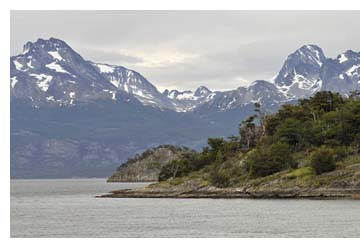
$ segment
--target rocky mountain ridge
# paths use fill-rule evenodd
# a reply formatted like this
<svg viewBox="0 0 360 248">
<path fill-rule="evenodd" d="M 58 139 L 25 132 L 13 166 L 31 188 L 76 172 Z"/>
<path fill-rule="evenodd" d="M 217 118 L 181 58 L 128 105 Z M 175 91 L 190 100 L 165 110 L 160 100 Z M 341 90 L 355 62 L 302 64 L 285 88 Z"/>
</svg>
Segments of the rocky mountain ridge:
<svg viewBox="0 0 360 248">
<path fill-rule="evenodd" d="M 213 111 L 225 111 L 258 101 L 266 105 L 274 106 L 301 98 L 308 97 L 321 90 L 329 90 L 347 94 L 352 91 L 360 89 L 360 53 L 349 50 L 339 55 L 334 59 L 327 58 L 321 48 L 315 45 L 305 45 L 289 55 L 273 82 L 257 80 L 247 86 L 227 91 L 212 91 L 202 85 L 193 92 L 191 91 L 166 90 L 162 93 L 140 73 L 121 66 L 112 65 L 87 61 L 62 40 L 51 38 L 47 40 L 40 39 L 35 42 L 28 42 L 24 47 L 23 53 L 16 56 L 11 57 L 10 83 L 12 100 L 25 100 L 37 107 L 47 105 L 71 106 L 77 104 L 90 103 L 99 100 L 118 101 L 130 104 L 139 104 L 181 112 L 197 111 L 206 109 Z"/>
</svg>

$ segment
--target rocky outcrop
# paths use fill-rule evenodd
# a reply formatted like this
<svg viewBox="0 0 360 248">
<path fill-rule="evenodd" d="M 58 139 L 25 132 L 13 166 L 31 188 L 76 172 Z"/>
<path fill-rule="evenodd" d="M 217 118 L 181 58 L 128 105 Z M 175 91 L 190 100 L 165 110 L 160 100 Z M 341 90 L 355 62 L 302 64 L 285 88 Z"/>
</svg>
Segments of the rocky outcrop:
<svg viewBox="0 0 360 248">
<path fill-rule="evenodd" d="M 186 150 L 183 148 L 167 145 L 165 146 L 161 146 L 148 150 L 141 154 L 136 156 L 125 163 L 119 166 L 116 172 L 110 177 L 109 176 L 108 182 L 149 182 L 158 181 L 158 178 L 161 168 L 168 163 L 174 160 L 179 158 Z"/>
</svg>

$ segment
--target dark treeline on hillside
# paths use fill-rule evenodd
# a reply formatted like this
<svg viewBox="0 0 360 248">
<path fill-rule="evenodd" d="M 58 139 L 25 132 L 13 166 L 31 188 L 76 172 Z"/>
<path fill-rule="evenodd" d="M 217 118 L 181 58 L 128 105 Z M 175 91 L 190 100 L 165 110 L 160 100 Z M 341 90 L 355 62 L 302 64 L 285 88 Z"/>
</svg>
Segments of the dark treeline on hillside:
<svg viewBox="0 0 360 248">
<path fill-rule="evenodd" d="M 359 154 L 360 150 L 360 92 L 354 92 L 346 98 L 337 93 L 322 91 L 308 99 L 300 100 L 297 105 L 285 105 L 275 114 L 266 115 L 259 104 L 255 104 L 255 115 L 249 117 L 239 125 L 239 135 L 226 138 L 209 138 L 207 147 L 203 148 L 202 152 L 189 151 L 183 155 L 181 159 L 176 160 L 163 167 L 159 176 L 159 181 L 186 176 L 193 172 L 198 172 L 208 175 L 209 182 L 213 185 L 220 187 L 234 186 L 242 180 L 267 176 L 288 169 L 294 169 L 305 166 L 312 167 L 316 175 L 336 169 L 336 163 L 349 156 Z"/>
</svg>

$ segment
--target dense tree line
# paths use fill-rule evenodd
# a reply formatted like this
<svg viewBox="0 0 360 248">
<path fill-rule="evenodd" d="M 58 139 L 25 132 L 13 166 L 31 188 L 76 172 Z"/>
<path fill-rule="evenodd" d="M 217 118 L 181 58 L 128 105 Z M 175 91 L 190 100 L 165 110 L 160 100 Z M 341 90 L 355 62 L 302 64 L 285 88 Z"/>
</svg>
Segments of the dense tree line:
<svg viewBox="0 0 360 248">
<path fill-rule="evenodd" d="M 239 135 L 226 138 L 209 138 L 207 147 L 203 148 L 202 152 L 193 152 L 185 153 L 181 159 L 172 162 L 164 167 L 159 176 L 159 181 L 172 178 L 184 176 L 193 171 L 203 170 L 209 174 L 211 183 L 217 186 L 225 187 L 230 185 L 232 181 L 242 178 L 253 178 L 266 176 L 290 168 L 297 168 L 298 163 L 293 155 L 301 153 L 310 157 L 310 164 L 318 174 L 334 170 L 336 161 L 342 159 L 350 154 L 360 153 L 360 103 L 359 92 L 354 92 L 348 97 L 344 97 L 337 93 L 325 91 L 317 93 L 308 99 L 301 99 L 297 105 L 285 105 L 276 113 L 267 115 L 259 103 L 255 103 L 255 114 L 249 117 L 239 125 Z M 243 161 L 240 167 L 235 165 L 237 160 Z"/>
</svg>

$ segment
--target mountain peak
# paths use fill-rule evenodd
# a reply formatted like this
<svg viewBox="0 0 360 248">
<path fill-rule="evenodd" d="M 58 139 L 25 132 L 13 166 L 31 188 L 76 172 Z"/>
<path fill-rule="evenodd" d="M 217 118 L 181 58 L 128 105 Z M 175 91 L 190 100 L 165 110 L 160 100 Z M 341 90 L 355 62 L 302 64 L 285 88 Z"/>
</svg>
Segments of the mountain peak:
<svg viewBox="0 0 360 248">
<path fill-rule="evenodd" d="M 312 44 L 308 44 L 304 45 L 297 50 L 305 50 L 312 51 L 316 50 L 321 51 L 319 50 L 323 51 L 322 50 L 318 45 Z"/>
<path fill-rule="evenodd" d="M 208 87 L 203 86 L 199 86 L 195 91 L 194 96 L 198 97 L 202 97 L 206 96 L 212 92 L 212 91 L 207 88 Z"/>
<path fill-rule="evenodd" d="M 57 50 L 60 48 L 70 48 L 68 44 L 64 41 L 56 38 L 50 37 L 52 38 L 46 39 L 48 40 L 40 38 L 36 41 L 34 42 L 30 42 L 30 41 L 25 44 L 23 48 L 23 54 L 26 54 L 31 51 L 35 51 L 39 49 L 50 50 Z"/>
<path fill-rule="evenodd" d="M 356 52 L 352 50 L 347 50 L 344 54 L 351 56 L 359 56 L 360 52 Z"/>
<path fill-rule="evenodd" d="M 312 64 L 319 67 L 323 64 L 326 59 L 322 49 L 319 46 L 315 45 L 305 45 L 298 49 L 292 54 L 288 57 L 288 59 L 297 60 L 297 63 L 307 63 Z"/>
<path fill-rule="evenodd" d="M 327 60 L 322 50 L 318 45 L 304 45 L 288 56 L 280 71 L 276 77 L 274 81 L 275 85 L 284 93 L 290 98 L 297 96 L 301 97 L 305 97 L 309 94 L 311 94 L 321 86 L 318 83 L 319 76 L 321 67 Z"/>
<path fill-rule="evenodd" d="M 168 96 L 169 92 L 169 91 L 170 90 L 166 89 L 161 93 L 165 96 Z"/>
</svg>

